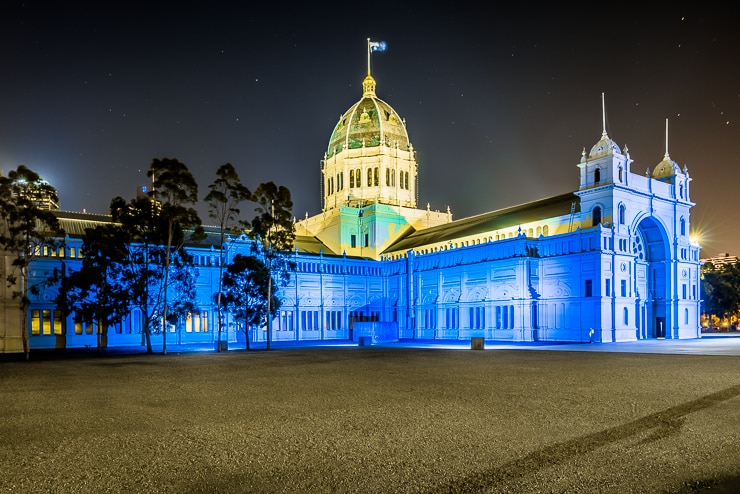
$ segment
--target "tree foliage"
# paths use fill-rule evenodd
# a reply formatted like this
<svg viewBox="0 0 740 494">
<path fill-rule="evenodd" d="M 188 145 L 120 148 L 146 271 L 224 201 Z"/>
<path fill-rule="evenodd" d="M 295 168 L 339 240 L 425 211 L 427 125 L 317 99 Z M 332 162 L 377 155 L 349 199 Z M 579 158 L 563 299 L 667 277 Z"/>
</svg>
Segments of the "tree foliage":
<svg viewBox="0 0 740 494">
<path fill-rule="evenodd" d="M 217 177 L 209 187 L 210 191 L 204 199 L 208 203 L 209 217 L 216 220 L 219 230 L 219 245 L 220 251 L 218 283 L 218 290 L 215 297 L 218 315 L 218 342 L 221 338 L 223 325 L 223 307 L 222 300 L 224 268 L 228 254 L 228 246 L 226 240 L 227 233 L 236 233 L 236 225 L 240 212 L 239 205 L 250 198 L 251 194 L 247 187 L 242 184 L 235 168 L 231 163 L 225 163 L 219 167 L 216 173 Z M 221 351 L 220 343 L 216 348 Z"/>
<path fill-rule="evenodd" d="M 58 192 L 37 173 L 20 164 L 17 169 L 9 172 L 7 176 L 0 177 L 0 215 L 2 223 L 0 227 L 0 247 L 5 251 L 13 254 L 13 262 L 14 272 L 7 274 L 5 281 L 9 287 L 16 287 L 12 296 L 20 300 L 22 345 L 27 360 L 29 358 L 28 319 L 29 295 L 36 292 L 39 287 L 29 286 L 28 269 L 30 263 L 42 253 L 44 248 L 57 248 L 63 244 L 64 233 L 56 216 L 48 209 L 41 207 L 45 203 L 58 203 Z"/>
<path fill-rule="evenodd" d="M 269 305 L 268 302 L 269 271 L 264 263 L 257 256 L 237 254 L 226 268 L 223 281 L 224 297 L 224 307 L 231 312 L 241 330 L 246 334 L 246 349 L 250 348 L 249 329 L 257 327 L 262 327 L 267 320 L 268 306 L 271 317 L 275 316 L 279 310 L 280 302 L 273 294 Z"/>
<path fill-rule="evenodd" d="M 170 270 L 173 254 L 177 254 L 184 260 L 187 256 L 183 249 L 186 230 L 192 230 L 191 237 L 198 240 L 204 236 L 200 218 L 193 206 L 198 200 L 198 184 L 186 165 L 176 159 L 166 158 L 164 159 L 154 159 L 146 175 L 152 179 L 153 185 L 150 197 L 155 200 L 159 208 L 160 217 L 164 219 L 166 246 L 164 253 L 164 287 L 163 320 L 168 323 L 168 293 Z M 163 355 L 167 352 L 167 332 L 166 327 L 163 336 Z"/>
<path fill-rule="evenodd" d="M 164 214 L 165 209 L 157 202 L 147 197 L 139 197 L 128 202 L 119 196 L 112 200 L 110 209 L 112 218 L 127 235 L 127 256 L 124 280 L 131 308 L 138 308 L 145 318 L 143 327 L 148 354 L 153 352 L 151 340 L 152 333 L 160 333 L 170 324 L 174 324 L 188 312 L 195 309 L 195 275 L 191 256 L 182 248 L 166 248 L 164 244 L 169 240 L 173 245 L 182 247 L 188 235 L 178 224 L 170 230 L 170 221 Z M 168 293 L 174 294 L 170 299 Z"/>
<path fill-rule="evenodd" d="M 723 318 L 730 318 L 738 314 L 740 307 L 740 263 L 731 263 L 715 265 L 710 262 L 703 266 L 702 271 L 702 287 L 704 294 L 704 311 L 709 314 Z"/>
<path fill-rule="evenodd" d="M 253 240 L 253 253 L 263 259 L 270 276 L 268 276 L 268 312 L 273 313 L 270 309 L 273 289 L 272 283 L 273 277 L 284 287 L 289 280 L 290 271 L 295 270 L 295 265 L 290 256 L 294 247 L 295 233 L 292 211 L 293 205 L 289 189 L 283 186 L 278 186 L 271 181 L 259 184 L 252 197 L 252 201 L 257 204 L 255 210 L 256 214 L 250 225 L 249 235 Z M 270 350 L 271 334 L 271 318 L 267 318 L 267 349 Z"/>
<path fill-rule="evenodd" d="M 66 314 L 74 313 L 78 321 L 97 325 L 97 348 L 100 353 L 103 345 L 103 333 L 107 327 L 121 323 L 128 314 L 132 305 L 131 291 L 129 285 L 130 280 L 131 260 L 129 253 L 130 237 L 118 224 L 108 224 L 86 229 L 81 251 L 82 257 L 82 268 L 63 274 L 59 295 L 56 301 L 59 308 Z"/>
</svg>

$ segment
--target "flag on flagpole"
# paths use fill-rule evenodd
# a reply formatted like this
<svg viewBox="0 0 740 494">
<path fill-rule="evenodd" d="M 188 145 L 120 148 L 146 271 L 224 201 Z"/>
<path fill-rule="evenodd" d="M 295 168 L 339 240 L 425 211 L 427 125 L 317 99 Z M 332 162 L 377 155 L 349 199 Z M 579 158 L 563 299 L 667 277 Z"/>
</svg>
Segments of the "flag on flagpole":
<svg viewBox="0 0 740 494">
<path fill-rule="evenodd" d="M 376 42 L 371 41 L 370 44 L 370 48 L 371 52 L 375 52 L 377 51 L 381 52 L 386 51 L 387 47 L 387 43 L 384 41 L 374 41 Z"/>
</svg>

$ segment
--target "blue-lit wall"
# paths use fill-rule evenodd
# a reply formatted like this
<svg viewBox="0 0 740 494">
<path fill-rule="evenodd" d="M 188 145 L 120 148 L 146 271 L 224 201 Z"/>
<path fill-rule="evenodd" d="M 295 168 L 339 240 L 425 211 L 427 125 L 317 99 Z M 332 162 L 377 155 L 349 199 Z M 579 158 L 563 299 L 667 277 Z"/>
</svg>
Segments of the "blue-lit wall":
<svg viewBox="0 0 740 494">
<path fill-rule="evenodd" d="M 699 336 L 699 273 L 698 248 L 689 249 L 682 259 L 675 259 L 659 221 L 648 220 L 646 248 L 662 252 L 659 262 L 641 261 L 629 248 L 620 250 L 618 228 L 601 226 L 540 238 L 516 237 L 424 254 L 409 253 L 405 257 L 377 261 L 339 256 L 293 254 L 296 267 L 287 285 L 278 290 L 282 308 L 272 324 L 272 341 L 359 341 L 359 337 L 378 333 L 384 339 L 444 340 L 477 337 L 506 341 L 589 341 L 591 328 L 594 341 L 609 342 L 656 338 L 694 338 Z M 212 295 L 218 288 L 218 256 L 215 250 L 191 248 L 197 267 L 198 312 L 172 329 L 167 338 L 168 344 L 209 343 L 217 340 L 217 315 Z M 76 325 L 73 317 L 60 317 L 53 302 L 57 292 L 51 287 L 32 296 L 29 318 L 32 348 L 96 346 L 98 328 Z M 69 239 L 65 251 L 50 252 L 33 262 L 30 271 L 32 284 L 43 280 L 64 262 L 66 269 L 77 270 L 81 261 L 70 256 L 79 251 L 80 240 Z M 136 311 L 120 326 L 108 329 L 103 341 L 106 346 L 142 345 L 141 316 Z M 244 345 L 245 334 L 235 329 L 228 314 L 223 338 L 238 346 Z M 646 282 L 652 276 L 659 276 L 662 293 L 651 293 Z M 229 256 L 248 250 L 248 244 L 238 241 L 229 247 Z M 265 328 L 250 335 L 251 342 L 266 340 Z M 161 335 L 153 335 L 153 344 L 161 344 Z"/>
</svg>

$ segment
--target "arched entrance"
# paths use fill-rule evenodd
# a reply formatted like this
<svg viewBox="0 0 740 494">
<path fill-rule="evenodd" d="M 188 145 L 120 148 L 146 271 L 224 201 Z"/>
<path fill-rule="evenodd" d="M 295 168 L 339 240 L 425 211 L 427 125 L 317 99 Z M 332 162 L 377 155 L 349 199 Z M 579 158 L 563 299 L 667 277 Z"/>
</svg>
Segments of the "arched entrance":
<svg viewBox="0 0 740 494">
<path fill-rule="evenodd" d="M 670 334 L 671 314 L 669 309 L 670 305 L 669 274 L 670 258 L 668 240 L 663 227 L 654 219 L 650 217 L 646 217 L 639 222 L 633 237 L 632 249 L 635 256 L 636 335 L 638 339 L 664 338 Z"/>
</svg>

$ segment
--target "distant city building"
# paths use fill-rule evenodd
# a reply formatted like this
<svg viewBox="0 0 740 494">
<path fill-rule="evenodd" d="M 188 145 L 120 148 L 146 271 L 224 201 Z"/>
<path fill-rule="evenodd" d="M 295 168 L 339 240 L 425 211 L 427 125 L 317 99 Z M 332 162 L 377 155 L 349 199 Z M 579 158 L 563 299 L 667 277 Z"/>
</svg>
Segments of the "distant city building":
<svg viewBox="0 0 740 494">
<path fill-rule="evenodd" d="M 152 189 L 152 187 L 148 185 L 145 185 L 137 187 L 136 193 L 136 197 L 137 199 L 141 199 L 150 197 L 150 193 Z"/>
<path fill-rule="evenodd" d="M 721 253 L 717 255 L 718 256 L 702 259 L 702 263 L 706 264 L 707 263 L 711 263 L 715 266 L 719 266 L 727 264 L 737 264 L 738 260 L 737 256 L 726 253 Z"/>
<path fill-rule="evenodd" d="M 609 342 L 700 337 L 700 247 L 690 241 L 690 175 L 669 157 L 668 149 L 652 171 L 633 173 L 631 155 L 608 136 L 603 119 L 600 138 L 573 166 L 574 191 L 454 221 L 451 212 L 417 208 L 419 164 L 404 121 L 390 105 L 376 96 L 376 82 L 368 68 L 361 99 L 342 114 L 330 135 L 328 146 L 320 163 L 322 212 L 296 222 L 295 268 L 288 285 L 279 289 L 280 311 L 272 323 L 271 341 L 341 341 L 368 342 L 404 340 L 438 341 L 477 338 L 507 341 Z M 217 290 L 218 241 L 214 230 L 204 243 L 187 246 L 198 267 L 198 311 L 170 329 L 177 343 L 210 342 L 216 339 L 214 295 Z M 29 316 L 32 347 L 95 345 L 95 329 L 74 322 L 74 317 L 57 315 L 52 288 L 33 296 Z M 38 262 L 33 274 L 51 270 L 65 259 L 69 270 L 79 264 L 79 246 L 86 227 L 111 218 L 73 213 L 57 214 L 69 236 L 66 248 Z M 141 316 L 134 311 L 121 326 L 106 329 L 107 345 L 142 344 Z M 229 256 L 248 251 L 249 242 L 244 236 L 230 240 Z M 0 350 L 17 351 L 17 339 L 6 336 Z M 244 334 L 230 329 L 225 339 L 243 344 Z M 265 327 L 249 336 L 253 341 L 266 341 Z"/>
</svg>

